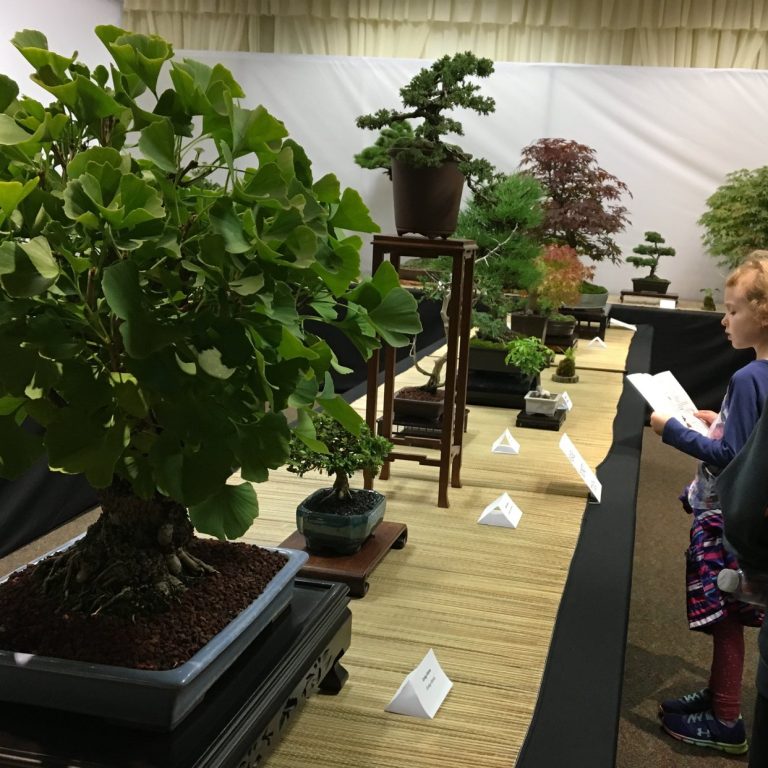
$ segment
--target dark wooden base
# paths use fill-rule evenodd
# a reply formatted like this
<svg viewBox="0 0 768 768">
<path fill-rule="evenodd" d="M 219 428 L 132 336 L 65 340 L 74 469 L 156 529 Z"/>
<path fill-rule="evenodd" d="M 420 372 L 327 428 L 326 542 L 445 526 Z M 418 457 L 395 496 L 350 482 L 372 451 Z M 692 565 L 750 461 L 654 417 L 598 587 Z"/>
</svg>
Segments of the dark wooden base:
<svg viewBox="0 0 768 768">
<path fill-rule="evenodd" d="M 0 704 L 0 766 L 51 766 L 77 768 L 233 768 L 262 765 L 307 700 L 314 692 L 338 693 L 348 674 L 339 662 L 351 642 L 351 614 L 348 608 L 348 592 L 345 585 L 297 579 L 291 604 L 209 690 L 202 702 L 172 732 L 141 731 L 97 718 L 18 704 Z"/>
<path fill-rule="evenodd" d="M 301 570 L 300 575 L 307 578 L 341 582 L 349 586 L 349 594 L 354 597 L 364 597 L 369 588 L 368 577 L 391 548 L 400 549 L 405 546 L 407 539 L 407 526 L 401 523 L 382 521 L 356 554 L 345 556 L 321 556 L 310 553 L 309 560 Z M 279 545 L 286 548 L 305 550 L 305 537 L 296 531 Z"/>
<path fill-rule="evenodd" d="M 563 336 L 547 334 L 545 338 L 545 344 L 550 348 L 557 353 L 562 353 L 567 349 L 576 346 L 579 336 L 578 337 L 575 327 L 573 331 L 570 335 Z"/>
<path fill-rule="evenodd" d="M 442 435 L 442 417 L 433 420 L 395 415 L 393 418 L 393 430 L 392 434 L 402 438 L 417 437 L 423 437 L 439 439 Z M 469 408 L 465 408 L 463 431 L 466 433 L 468 425 Z M 377 419 L 377 434 L 382 435 L 382 424 L 383 420 L 381 417 Z"/>
<path fill-rule="evenodd" d="M 518 415 L 516 421 L 516 427 L 522 427 L 558 431 L 566 418 L 566 408 L 560 408 L 555 411 L 554 415 L 551 416 L 543 414 L 529 414 L 522 410 Z"/>
<path fill-rule="evenodd" d="M 650 291 L 636 291 L 622 290 L 620 293 L 620 302 L 623 303 L 626 296 L 646 298 L 667 299 L 673 300 L 676 304 L 680 294 L 672 293 L 665 293 Z"/>
<path fill-rule="evenodd" d="M 608 320 L 608 314 L 605 307 L 584 308 L 582 307 L 569 307 L 561 309 L 562 313 L 574 316 L 577 321 L 575 332 L 578 338 L 592 339 L 596 336 L 604 341 Z"/>
</svg>

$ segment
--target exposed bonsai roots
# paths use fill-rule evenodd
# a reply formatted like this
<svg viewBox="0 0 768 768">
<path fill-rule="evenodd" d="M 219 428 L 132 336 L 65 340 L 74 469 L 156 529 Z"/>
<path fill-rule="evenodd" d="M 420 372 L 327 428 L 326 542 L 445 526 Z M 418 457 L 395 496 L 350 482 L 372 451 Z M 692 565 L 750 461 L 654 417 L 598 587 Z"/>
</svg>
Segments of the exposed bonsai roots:
<svg viewBox="0 0 768 768">
<path fill-rule="evenodd" d="M 139 499 L 117 483 L 100 493 L 103 514 L 88 530 L 85 536 L 72 547 L 42 562 L 37 572 L 42 589 L 57 600 L 63 610 L 74 610 L 93 614 L 106 612 L 124 615 L 161 611 L 182 594 L 190 580 L 216 573 L 215 569 L 187 551 L 186 547 L 193 537 L 193 528 L 184 507 L 159 496 L 147 501 Z"/>
</svg>

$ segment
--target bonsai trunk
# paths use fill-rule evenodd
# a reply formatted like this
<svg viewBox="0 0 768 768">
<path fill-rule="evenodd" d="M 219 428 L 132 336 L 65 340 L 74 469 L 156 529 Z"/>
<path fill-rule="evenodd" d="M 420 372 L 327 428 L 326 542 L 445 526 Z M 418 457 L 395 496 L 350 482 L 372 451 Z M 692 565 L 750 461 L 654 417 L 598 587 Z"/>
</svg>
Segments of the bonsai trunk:
<svg viewBox="0 0 768 768">
<path fill-rule="evenodd" d="M 56 599 L 62 610 L 74 610 L 94 614 L 104 612 L 122 615 L 143 614 L 162 611 L 185 590 L 190 578 L 215 573 L 215 569 L 190 554 L 186 548 L 195 533 L 184 506 L 157 494 L 148 501 L 133 495 L 125 482 L 115 479 L 112 485 L 98 492 L 102 513 L 83 538 L 72 547 L 42 562 L 36 573 L 41 579 L 41 588 Z"/>
<path fill-rule="evenodd" d="M 349 483 L 349 477 L 343 470 L 337 470 L 335 474 L 335 479 L 332 488 L 332 499 L 339 501 L 345 501 L 349 499 L 351 495 Z"/>
</svg>

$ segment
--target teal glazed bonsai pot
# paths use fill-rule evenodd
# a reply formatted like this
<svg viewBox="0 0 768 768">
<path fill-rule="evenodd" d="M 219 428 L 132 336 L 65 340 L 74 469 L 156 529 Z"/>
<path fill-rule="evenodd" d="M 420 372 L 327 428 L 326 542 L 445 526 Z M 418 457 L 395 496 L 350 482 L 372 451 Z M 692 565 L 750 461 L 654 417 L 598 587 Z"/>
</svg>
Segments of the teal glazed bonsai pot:
<svg viewBox="0 0 768 768">
<path fill-rule="evenodd" d="M 317 510 L 319 503 L 331 490 L 324 488 L 316 491 L 297 506 L 296 517 L 298 531 L 305 537 L 307 550 L 316 553 L 342 555 L 350 555 L 357 552 L 383 519 L 387 500 L 384 495 L 374 490 L 355 489 L 351 493 L 359 500 L 366 496 L 365 503 L 369 508 L 358 513 L 348 514 L 329 510 Z"/>
</svg>

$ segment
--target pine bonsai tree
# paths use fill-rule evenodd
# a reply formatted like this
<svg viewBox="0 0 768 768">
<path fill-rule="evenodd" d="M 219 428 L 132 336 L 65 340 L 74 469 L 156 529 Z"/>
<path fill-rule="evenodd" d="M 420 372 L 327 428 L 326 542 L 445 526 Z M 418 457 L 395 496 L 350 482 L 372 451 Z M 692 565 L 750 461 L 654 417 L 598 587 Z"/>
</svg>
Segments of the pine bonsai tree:
<svg viewBox="0 0 768 768">
<path fill-rule="evenodd" d="M 672 257 L 676 252 L 674 248 L 663 245 L 666 241 L 658 232 L 650 231 L 646 231 L 644 235 L 645 242 L 633 248 L 633 253 L 640 254 L 637 256 L 629 256 L 625 260 L 637 268 L 645 267 L 649 267 L 649 272 L 646 276 L 647 279 L 659 279 L 656 273 L 660 259 L 665 256 Z"/>
</svg>

